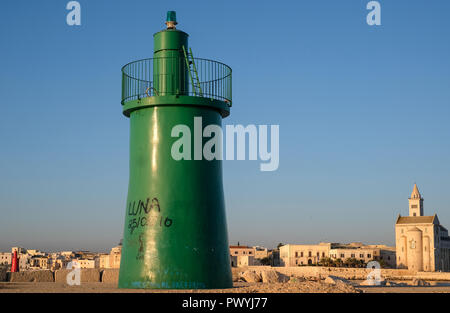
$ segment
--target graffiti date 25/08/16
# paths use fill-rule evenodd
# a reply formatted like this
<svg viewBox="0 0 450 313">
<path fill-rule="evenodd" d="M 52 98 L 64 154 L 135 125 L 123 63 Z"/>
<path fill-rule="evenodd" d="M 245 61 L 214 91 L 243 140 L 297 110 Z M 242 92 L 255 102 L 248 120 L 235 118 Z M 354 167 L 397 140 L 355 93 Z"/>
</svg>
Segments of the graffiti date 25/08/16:
<svg viewBox="0 0 450 313">
<path fill-rule="evenodd" d="M 157 198 L 153 198 L 150 203 L 150 198 L 147 198 L 146 201 L 139 200 L 136 206 L 136 201 L 130 202 L 128 206 L 128 216 L 136 216 L 129 220 L 128 227 L 131 235 L 135 229 L 142 227 L 151 227 L 159 225 L 161 227 L 168 227 L 172 226 L 173 220 L 168 217 L 161 216 L 161 210 L 159 202 Z M 140 215 L 144 214 L 144 216 Z"/>
<path fill-rule="evenodd" d="M 170 227 L 173 223 L 172 219 L 168 218 L 169 217 L 164 218 L 161 216 L 144 216 L 137 218 L 133 218 L 133 219 L 129 221 L 128 228 L 129 229 L 131 234 L 132 234 L 135 229 L 141 227 L 153 226 L 158 225 L 161 227 Z"/>
</svg>

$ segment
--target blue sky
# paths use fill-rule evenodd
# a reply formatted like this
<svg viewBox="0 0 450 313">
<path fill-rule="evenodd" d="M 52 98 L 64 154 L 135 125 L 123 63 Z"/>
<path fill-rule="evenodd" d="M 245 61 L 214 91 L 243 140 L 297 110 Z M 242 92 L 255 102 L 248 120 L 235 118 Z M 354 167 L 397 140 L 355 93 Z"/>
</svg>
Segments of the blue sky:
<svg viewBox="0 0 450 313">
<path fill-rule="evenodd" d="M 128 179 L 129 120 L 122 115 L 120 101 L 121 67 L 130 61 L 153 56 L 153 33 L 163 29 L 166 10 L 176 10 L 180 28 L 190 34 L 189 42 L 196 56 L 222 61 L 233 68 L 233 106 L 231 115 L 223 124 L 280 124 L 280 168 L 274 172 L 260 172 L 257 161 L 224 161 L 224 182 L 230 243 L 257 244 L 272 247 L 279 243 L 347 242 L 352 241 L 393 244 L 395 217 L 408 214 L 408 198 L 416 181 L 425 199 L 425 214 L 438 214 L 443 226 L 450 226 L 450 214 L 448 197 L 450 165 L 450 39 L 449 0 L 381 1 L 382 25 L 375 27 L 366 25 L 366 0 L 250 1 L 127 1 L 81 0 L 82 26 L 70 28 L 66 23 L 66 1 L 17 1 L 2 1 L 0 8 L 0 90 L 2 109 L 0 116 L 0 251 L 7 251 L 14 245 L 46 250 L 73 249 L 107 250 L 118 242 L 122 236 Z"/>
</svg>

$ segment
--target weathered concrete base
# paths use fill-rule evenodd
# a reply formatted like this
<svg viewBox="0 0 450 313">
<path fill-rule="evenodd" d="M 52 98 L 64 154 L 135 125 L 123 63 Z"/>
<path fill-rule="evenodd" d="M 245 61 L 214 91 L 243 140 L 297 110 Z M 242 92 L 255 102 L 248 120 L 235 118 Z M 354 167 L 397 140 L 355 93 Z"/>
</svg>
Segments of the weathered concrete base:
<svg viewBox="0 0 450 313">
<path fill-rule="evenodd" d="M 49 270 L 35 270 L 37 271 L 33 271 L 15 272 L 9 273 L 9 281 L 12 282 L 54 282 L 54 279 L 53 272 Z"/>
<path fill-rule="evenodd" d="M 0 271 L 0 282 L 4 282 L 7 281 L 8 276 L 7 273 L 7 269 L 5 268 L 1 268 Z"/>
<path fill-rule="evenodd" d="M 243 273 L 248 270 L 255 277 L 259 278 L 254 281 L 273 282 L 285 282 L 293 279 L 297 282 L 299 279 L 308 280 L 323 280 L 330 276 L 336 276 L 343 279 L 352 280 L 366 280 L 368 275 L 373 270 L 362 268 L 342 268 L 310 266 L 294 267 L 249 266 L 245 267 L 232 268 L 233 277 L 233 281 L 248 280 L 253 281 L 250 277 L 243 279 Z M 17 282 L 50 282 L 67 283 L 67 275 L 73 270 L 58 270 L 54 273 L 49 270 L 26 271 L 15 273 L 7 272 L 7 269 L 0 269 L 0 282 L 4 281 Z M 383 281 L 392 280 L 406 280 L 410 281 L 417 279 L 427 281 L 450 281 L 450 272 L 412 272 L 402 269 L 381 269 L 381 277 Z M 81 269 L 81 273 L 80 282 L 84 283 L 89 282 L 103 282 L 111 284 L 117 284 L 119 276 L 119 269 Z"/>
<path fill-rule="evenodd" d="M 417 278 L 419 278 L 423 280 L 436 281 L 450 281 L 450 272 L 419 272 L 414 276 Z"/>
<path fill-rule="evenodd" d="M 118 283 L 119 275 L 119 269 L 104 269 L 102 272 L 102 277 L 101 281 L 105 283 Z"/>
<path fill-rule="evenodd" d="M 81 269 L 80 271 L 81 275 L 80 280 L 81 283 L 90 282 L 100 282 L 100 270 L 98 269 Z M 55 271 L 55 282 L 62 283 L 67 283 L 67 275 L 73 270 L 65 269 L 61 269 L 63 270 L 59 270 Z"/>
</svg>

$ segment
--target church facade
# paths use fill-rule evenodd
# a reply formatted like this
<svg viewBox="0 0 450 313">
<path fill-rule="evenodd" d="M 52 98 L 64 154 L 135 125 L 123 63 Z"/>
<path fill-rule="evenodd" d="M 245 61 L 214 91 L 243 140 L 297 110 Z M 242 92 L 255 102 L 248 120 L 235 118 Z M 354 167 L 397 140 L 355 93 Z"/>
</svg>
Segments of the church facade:
<svg viewBox="0 0 450 313">
<path fill-rule="evenodd" d="M 424 216 L 423 199 L 416 184 L 415 183 L 409 202 L 409 216 L 398 216 L 395 227 L 396 245 L 396 258 L 397 268 L 408 269 L 414 271 L 450 271 L 450 239 L 447 229 L 441 225 L 436 214 L 432 216 Z"/>
</svg>

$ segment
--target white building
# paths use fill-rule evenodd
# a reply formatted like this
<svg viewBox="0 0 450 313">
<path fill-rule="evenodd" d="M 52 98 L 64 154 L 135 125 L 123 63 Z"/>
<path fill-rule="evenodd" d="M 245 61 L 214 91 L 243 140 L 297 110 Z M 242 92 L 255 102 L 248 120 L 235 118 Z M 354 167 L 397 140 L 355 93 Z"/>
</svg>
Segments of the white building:
<svg viewBox="0 0 450 313">
<path fill-rule="evenodd" d="M 12 262 L 12 254 L 8 252 L 3 252 L 1 253 L 0 254 L 0 265 L 10 265 Z"/>
</svg>

